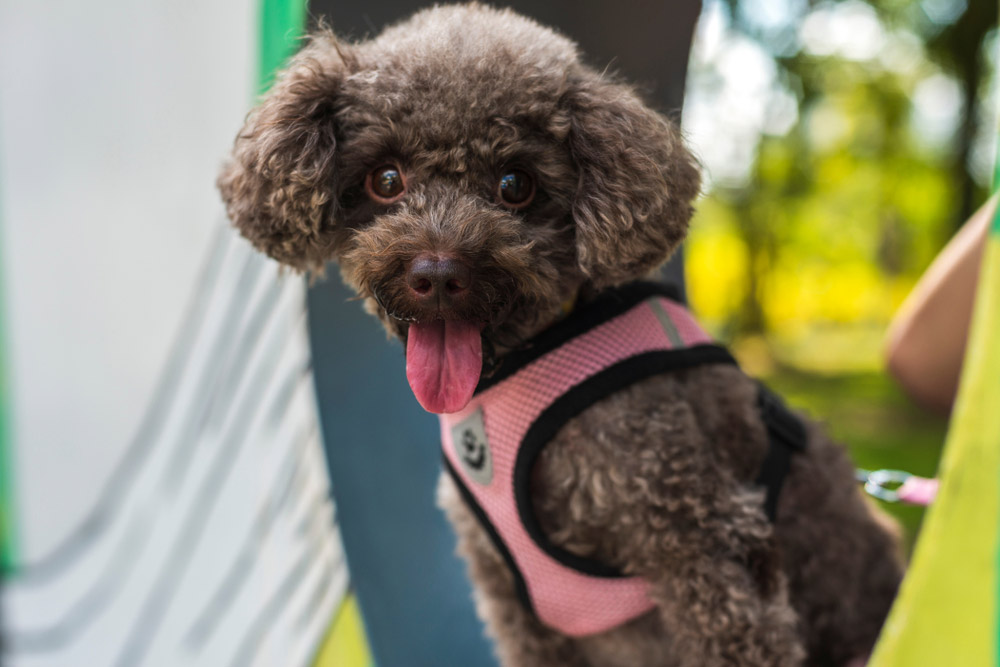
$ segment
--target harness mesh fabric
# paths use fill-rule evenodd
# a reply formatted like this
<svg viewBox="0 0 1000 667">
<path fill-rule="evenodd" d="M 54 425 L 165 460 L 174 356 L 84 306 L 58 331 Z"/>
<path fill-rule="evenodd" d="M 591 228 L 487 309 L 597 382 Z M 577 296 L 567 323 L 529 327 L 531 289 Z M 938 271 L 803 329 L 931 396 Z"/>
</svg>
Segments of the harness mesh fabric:
<svg viewBox="0 0 1000 667">
<path fill-rule="evenodd" d="M 658 296 L 644 300 L 627 311 L 567 341 L 476 396 L 463 412 L 441 416 L 442 443 L 444 454 L 464 486 L 486 516 L 512 558 L 524 582 L 533 610 L 543 623 L 573 637 L 587 635 L 609 630 L 652 609 L 647 582 L 635 577 L 596 576 L 579 571 L 552 557 L 526 530 L 515 499 L 514 470 L 520 445 L 529 429 L 551 405 L 575 386 L 623 361 L 648 352 L 682 349 L 712 342 L 682 305 Z M 454 440 L 454 432 L 461 433 L 479 420 L 486 439 L 485 446 L 492 461 L 492 478 L 485 484 L 476 481 Z"/>
</svg>

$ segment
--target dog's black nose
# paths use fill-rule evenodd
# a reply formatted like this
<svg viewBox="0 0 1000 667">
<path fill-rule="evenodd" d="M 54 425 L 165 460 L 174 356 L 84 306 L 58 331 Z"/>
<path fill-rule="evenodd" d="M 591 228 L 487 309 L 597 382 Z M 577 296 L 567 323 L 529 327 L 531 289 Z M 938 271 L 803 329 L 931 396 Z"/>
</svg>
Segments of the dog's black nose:
<svg viewBox="0 0 1000 667">
<path fill-rule="evenodd" d="M 423 254 L 417 257 L 412 261 L 407 273 L 407 284 L 418 299 L 425 302 L 439 302 L 443 304 L 453 298 L 457 298 L 469 290 L 472 280 L 472 271 L 468 265 L 452 257 L 447 256 Z"/>
</svg>

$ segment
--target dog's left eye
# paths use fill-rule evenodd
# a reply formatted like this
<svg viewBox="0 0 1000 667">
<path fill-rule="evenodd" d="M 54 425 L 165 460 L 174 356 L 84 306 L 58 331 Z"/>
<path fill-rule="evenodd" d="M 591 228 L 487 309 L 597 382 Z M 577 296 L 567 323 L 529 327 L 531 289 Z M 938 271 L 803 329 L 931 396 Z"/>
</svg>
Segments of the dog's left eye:
<svg viewBox="0 0 1000 667">
<path fill-rule="evenodd" d="M 498 185 L 498 195 L 502 203 L 509 208 L 522 208 L 531 203 L 535 193 L 535 186 L 534 181 L 530 175 L 521 170 L 511 170 L 500 178 Z"/>
<path fill-rule="evenodd" d="M 384 165 L 370 172 L 365 181 L 365 188 L 368 195 L 374 200 L 383 204 L 393 203 L 404 194 L 406 185 L 401 170 L 394 165 Z"/>
</svg>

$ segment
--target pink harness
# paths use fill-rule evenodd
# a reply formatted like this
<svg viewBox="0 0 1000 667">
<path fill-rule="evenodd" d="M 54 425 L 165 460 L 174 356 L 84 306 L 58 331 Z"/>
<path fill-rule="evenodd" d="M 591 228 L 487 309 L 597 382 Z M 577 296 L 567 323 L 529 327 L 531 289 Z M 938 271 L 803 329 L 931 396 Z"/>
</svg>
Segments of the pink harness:
<svg viewBox="0 0 1000 667">
<path fill-rule="evenodd" d="M 647 582 L 637 577 L 626 577 L 613 568 L 561 549 L 547 540 L 530 505 L 529 480 L 531 467 L 543 447 L 569 419 L 604 397 L 643 378 L 681 368 L 710 363 L 736 363 L 725 349 L 715 345 L 683 306 L 670 298 L 662 286 L 638 283 L 599 298 L 536 339 L 527 351 L 506 357 L 495 375 L 481 383 L 470 405 L 459 413 L 441 415 L 442 446 L 447 466 L 463 496 L 489 533 L 515 575 L 520 595 L 543 623 L 569 636 L 584 636 L 610 630 L 652 609 Z"/>
</svg>

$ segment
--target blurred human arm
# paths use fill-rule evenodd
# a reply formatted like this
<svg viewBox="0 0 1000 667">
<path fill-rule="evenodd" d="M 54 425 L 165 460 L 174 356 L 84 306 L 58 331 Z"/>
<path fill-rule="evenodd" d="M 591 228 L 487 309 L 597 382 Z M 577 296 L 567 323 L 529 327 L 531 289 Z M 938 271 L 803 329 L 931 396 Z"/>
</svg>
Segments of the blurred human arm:
<svg viewBox="0 0 1000 667">
<path fill-rule="evenodd" d="M 928 408 L 944 414 L 950 411 L 957 391 L 974 302 L 982 255 L 990 222 L 996 212 L 997 198 L 993 197 L 975 213 L 936 258 L 899 310 L 890 325 L 887 337 L 886 354 L 888 369 L 904 389 L 915 401 Z"/>
</svg>

